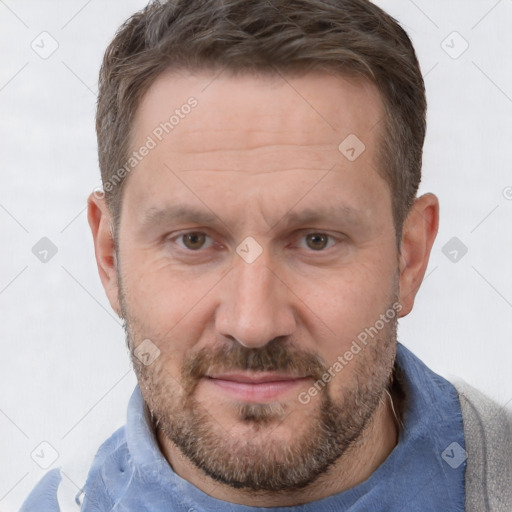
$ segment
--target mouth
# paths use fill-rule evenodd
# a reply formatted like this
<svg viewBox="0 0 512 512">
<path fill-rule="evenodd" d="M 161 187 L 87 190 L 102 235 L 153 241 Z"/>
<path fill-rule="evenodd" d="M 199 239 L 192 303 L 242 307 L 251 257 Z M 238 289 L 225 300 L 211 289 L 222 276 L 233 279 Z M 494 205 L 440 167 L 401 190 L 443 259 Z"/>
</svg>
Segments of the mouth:
<svg viewBox="0 0 512 512">
<path fill-rule="evenodd" d="M 246 372 L 242 373 L 228 373 L 208 375 L 203 378 L 207 384 L 214 387 L 217 391 L 234 399 L 247 402 L 258 403 L 271 401 L 290 393 L 310 378 L 309 376 L 301 376 L 286 374 L 280 374 L 273 372 Z"/>
</svg>

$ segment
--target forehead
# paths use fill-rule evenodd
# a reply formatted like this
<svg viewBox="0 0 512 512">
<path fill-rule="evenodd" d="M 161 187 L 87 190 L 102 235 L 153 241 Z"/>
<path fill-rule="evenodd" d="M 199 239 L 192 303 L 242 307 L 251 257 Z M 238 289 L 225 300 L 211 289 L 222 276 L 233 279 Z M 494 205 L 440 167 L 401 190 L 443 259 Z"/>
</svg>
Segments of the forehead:
<svg viewBox="0 0 512 512">
<path fill-rule="evenodd" d="M 172 129 L 161 134 L 169 146 L 173 145 L 182 152 L 218 150 L 220 141 L 223 148 L 257 149 L 258 144 L 268 146 L 269 135 L 277 146 L 282 140 L 301 148 L 310 145 L 330 145 L 343 140 L 353 132 L 371 146 L 376 132 L 375 127 L 382 117 L 383 111 L 380 95 L 376 87 L 366 80 L 324 73 L 310 73 L 305 75 L 261 74 L 233 74 L 223 70 L 214 72 L 169 71 L 158 77 L 144 96 L 137 110 L 132 130 L 134 142 L 154 132 L 161 124 L 171 121 Z M 197 104 L 192 110 L 186 106 L 192 101 Z"/>
<path fill-rule="evenodd" d="M 368 81 L 322 73 L 291 76 L 278 74 L 257 75 L 235 75 L 225 72 L 173 72 L 163 73 L 153 84 L 142 99 L 133 122 L 131 148 L 136 151 L 151 139 L 152 147 L 129 176 L 126 188 L 132 204 L 149 203 L 156 208 L 177 199 L 188 189 L 188 196 L 200 201 L 212 200 L 215 194 L 222 193 L 231 206 L 245 203 L 248 198 L 254 199 L 264 214 L 283 201 L 288 210 L 306 189 L 315 187 L 315 194 L 309 193 L 312 198 L 321 194 L 329 202 L 329 195 L 344 193 L 346 203 L 361 201 L 369 208 L 379 195 L 389 195 L 389 190 L 377 171 L 377 140 L 383 109 L 378 89 Z M 314 185 L 323 172 L 330 175 L 319 185 Z M 228 205 L 219 204 L 216 208 L 221 209 Z"/>
</svg>

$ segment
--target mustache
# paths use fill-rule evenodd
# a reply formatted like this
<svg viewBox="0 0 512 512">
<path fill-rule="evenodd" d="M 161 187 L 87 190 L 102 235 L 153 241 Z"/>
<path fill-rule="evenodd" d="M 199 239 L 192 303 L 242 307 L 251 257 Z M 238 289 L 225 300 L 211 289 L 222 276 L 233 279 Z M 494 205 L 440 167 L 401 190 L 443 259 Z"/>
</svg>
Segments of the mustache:
<svg viewBox="0 0 512 512">
<path fill-rule="evenodd" d="M 277 339 L 260 348 L 248 348 L 238 343 L 234 345 L 214 348 L 204 347 L 186 359 L 182 371 L 182 382 L 186 384 L 186 390 L 188 394 L 192 393 L 199 380 L 207 374 L 218 373 L 233 371 L 272 371 L 286 374 L 310 376 L 315 380 L 321 379 L 328 370 L 328 366 L 322 358 L 316 354 L 305 350 L 295 349 Z"/>
</svg>

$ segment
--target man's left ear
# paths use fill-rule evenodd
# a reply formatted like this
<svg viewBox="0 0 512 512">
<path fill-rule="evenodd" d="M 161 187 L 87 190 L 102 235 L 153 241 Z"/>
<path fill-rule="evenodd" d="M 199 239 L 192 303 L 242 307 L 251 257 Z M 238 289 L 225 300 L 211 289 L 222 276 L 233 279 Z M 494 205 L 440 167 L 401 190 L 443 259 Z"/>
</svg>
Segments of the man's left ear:
<svg viewBox="0 0 512 512">
<path fill-rule="evenodd" d="M 439 217 L 439 201 L 434 194 L 428 193 L 416 199 L 409 212 L 402 229 L 401 249 L 399 259 L 400 277 L 399 281 L 400 287 L 400 302 L 402 306 L 399 317 L 407 316 L 413 308 L 414 300 L 422 282 L 428 263 L 431 250 L 438 231 Z"/>
</svg>

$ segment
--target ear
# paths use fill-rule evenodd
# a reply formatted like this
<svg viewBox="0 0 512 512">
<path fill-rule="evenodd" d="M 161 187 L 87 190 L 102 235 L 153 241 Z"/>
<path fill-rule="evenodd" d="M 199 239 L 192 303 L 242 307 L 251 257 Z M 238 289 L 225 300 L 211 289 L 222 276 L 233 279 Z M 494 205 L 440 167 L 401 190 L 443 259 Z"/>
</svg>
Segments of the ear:
<svg viewBox="0 0 512 512">
<path fill-rule="evenodd" d="M 88 221 L 92 232 L 95 249 L 95 255 L 100 278 L 112 308 L 120 317 L 119 293 L 116 266 L 116 261 L 114 240 L 112 231 L 113 227 L 112 218 L 104 197 L 99 197 L 98 192 L 92 192 L 88 199 Z"/>
<path fill-rule="evenodd" d="M 400 280 L 400 302 L 402 306 L 400 317 L 406 316 L 412 310 L 415 297 L 419 289 L 427 267 L 431 250 L 437 234 L 439 221 L 439 202 L 435 195 L 428 193 L 416 199 L 403 225 L 401 247 L 399 258 Z"/>
</svg>

